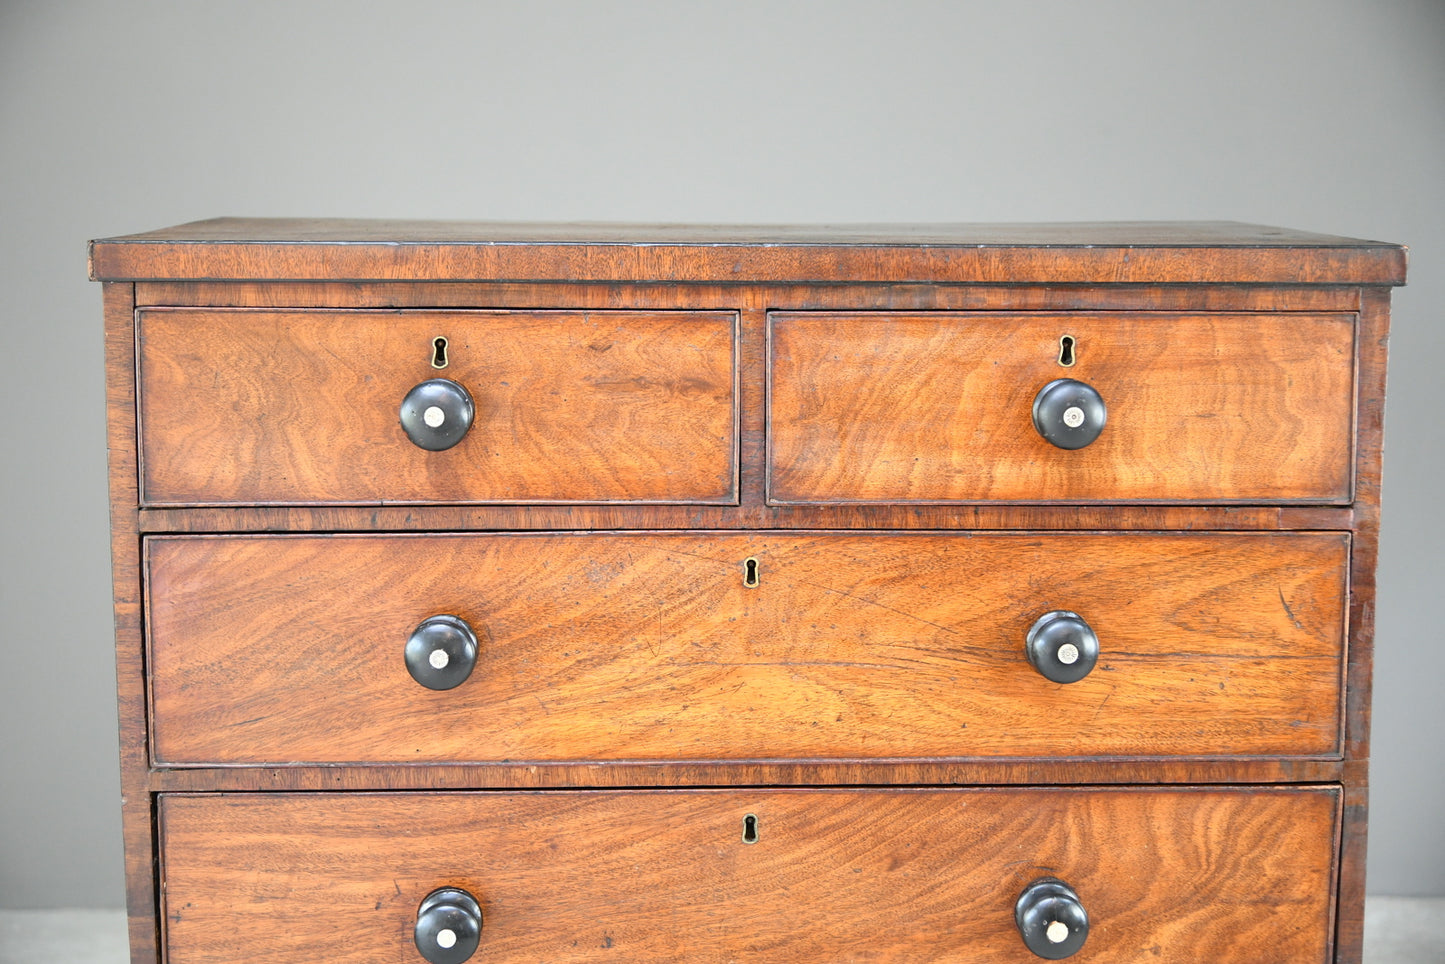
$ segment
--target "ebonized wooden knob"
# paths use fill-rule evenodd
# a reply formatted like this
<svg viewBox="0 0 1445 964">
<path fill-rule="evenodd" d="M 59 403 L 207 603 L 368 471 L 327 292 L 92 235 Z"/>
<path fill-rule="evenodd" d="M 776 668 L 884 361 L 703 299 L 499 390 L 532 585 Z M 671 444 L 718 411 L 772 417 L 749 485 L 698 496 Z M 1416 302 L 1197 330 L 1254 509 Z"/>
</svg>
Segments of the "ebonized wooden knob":
<svg viewBox="0 0 1445 964">
<path fill-rule="evenodd" d="M 454 888 L 444 888 L 433 892 L 424 899 L 419 907 L 413 940 L 422 957 L 432 964 L 460 964 L 469 959 L 478 947 L 482 923 L 482 914 L 478 901 L 466 891 Z"/>
<path fill-rule="evenodd" d="M 474 417 L 474 405 L 469 393 L 458 383 L 447 379 L 437 378 L 423 381 L 408 392 L 400 407 L 400 422 L 409 439 L 416 445 L 426 450 L 439 451 L 448 449 L 460 442 L 472 424 Z"/>
<path fill-rule="evenodd" d="M 475 665 L 479 647 L 478 637 L 465 621 L 453 615 L 434 615 L 419 624 L 408 639 L 404 653 L 405 662 L 410 675 L 420 684 L 432 690 L 447 690 L 458 686 L 469 677 Z"/>
<path fill-rule="evenodd" d="M 1044 614 L 1031 626 L 1026 635 L 1025 648 L 1028 660 L 1041 675 L 1055 683 L 1072 683 L 1083 679 L 1096 665 L 1099 654 L 1099 640 L 1091 627 L 1076 612 L 1056 610 Z"/>
<path fill-rule="evenodd" d="M 1038 957 L 1053 960 L 1067 958 L 1082 948 L 1088 936 L 1089 923 L 1087 914 L 1074 890 L 1061 880 L 1050 876 L 1035 880 L 1027 886 L 1017 901 L 1015 911 L 1016 923 L 1025 945 Z"/>
<path fill-rule="evenodd" d="M 1058 447 L 1071 450 L 1085 447 L 1097 439 L 1105 425 L 1107 414 L 1105 403 L 1099 393 L 1088 384 L 1072 379 L 1057 379 L 1044 386 L 1034 400 L 1032 415 L 1035 428 L 1044 439 Z"/>
</svg>

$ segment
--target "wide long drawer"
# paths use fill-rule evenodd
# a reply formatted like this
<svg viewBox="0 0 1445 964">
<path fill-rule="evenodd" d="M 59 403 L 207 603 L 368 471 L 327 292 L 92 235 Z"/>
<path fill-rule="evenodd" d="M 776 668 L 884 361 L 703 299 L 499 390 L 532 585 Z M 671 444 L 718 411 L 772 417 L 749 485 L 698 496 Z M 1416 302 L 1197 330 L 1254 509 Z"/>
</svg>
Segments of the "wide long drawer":
<svg viewBox="0 0 1445 964">
<path fill-rule="evenodd" d="M 421 902 L 440 889 L 456 890 L 475 900 L 481 929 L 473 961 L 551 961 L 1026 962 L 1035 960 L 1016 925 L 1016 905 L 1037 881 L 1054 877 L 1072 890 L 1088 921 L 1079 961 L 1304 964 L 1327 959 L 1340 793 L 1330 786 L 1280 788 L 793 790 L 163 795 L 159 815 L 165 948 L 170 964 L 421 961 L 415 945 Z M 425 922 L 422 938 L 465 950 L 476 917 Z"/>
<path fill-rule="evenodd" d="M 1355 387 L 1355 315 L 1347 313 L 866 313 L 780 312 L 770 314 L 769 395 L 769 498 L 776 503 L 887 502 L 1107 502 L 1346 503 L 1351 501 Z M 1044 389 L 1062 379 L 1082 383 L 1095 391 L 1098 404 L 1069 404 L 1052 414 Z M 1045 439 L 1048 435 L 1077 448 L 1063 449 Z"/>
<path fill-rule="evenodd" d="M 728 312 L 238 310 L 234 309 L 147 309 L 137 312 L 141 497 L 146 505 L 314 503 L 736 502 L 736 314 Z M 421 442 L 413 442 L 402 423 L 406 407 Z M 413 396 L 413 388 L 435 380 L 450 383 Z"/>
<path fill-rule="evenodd" d="M 1345 533 L 537 533 L 428 535 L 156 536 L 145 541 L 153 758 L 163 765 L 337 763 L 939 758 L 1332 756 L 1339 753 L 1349 539 Z M 1026 641 L 1044 616 L 1072 613 L 1097 639 L 1097 663 L 1076 682 L 1056 683 L 1026 655 Z M 474 650 L 455 649 L 457 620 L 473 634 Z M 434 617 L 452 617 L 436 639 Z"/>
</svg>

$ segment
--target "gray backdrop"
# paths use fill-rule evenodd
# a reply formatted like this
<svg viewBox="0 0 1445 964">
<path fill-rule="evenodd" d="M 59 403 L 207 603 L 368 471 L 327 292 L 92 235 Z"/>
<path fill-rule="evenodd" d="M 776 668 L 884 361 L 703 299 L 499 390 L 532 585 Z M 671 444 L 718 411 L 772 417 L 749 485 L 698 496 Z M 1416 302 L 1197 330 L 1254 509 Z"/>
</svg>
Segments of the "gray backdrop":
<svg viewBox="0 0 1445 964">
<path fill-rule="evenodd" d="M 1445 6 L 1430 0 L 1023 3 L 805 2 L 626 3 L 0 2 L 0 500 L 4 529 L 0 576 L 0 907 L 117 906 L 123 902 L 108 567 L 99 287 L 85 281 L 85 240 L 218 215 L 279 215 L 773 222 L 1150 219 L 1238 219 L 1411 244 L 1410 286 L 1396 292 L 1380 577 L 1369 888 L 1372 894 L 1445 894 L 1445 713 L 1438 608 L 1445 531 L 1436 496 L 1442 475 L 1443 329 L 1437 320 L 1445 279 Z"/>
</svg>

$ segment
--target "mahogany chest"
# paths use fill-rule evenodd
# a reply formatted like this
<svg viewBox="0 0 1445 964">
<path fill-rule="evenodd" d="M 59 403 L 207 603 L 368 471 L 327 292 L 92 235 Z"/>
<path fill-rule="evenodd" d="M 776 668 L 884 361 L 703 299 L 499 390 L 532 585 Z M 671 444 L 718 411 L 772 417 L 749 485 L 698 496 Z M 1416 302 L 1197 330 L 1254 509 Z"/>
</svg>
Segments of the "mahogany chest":
<svg viewBox="0 0 1445 964">
<path fill-rule="evenodd" d="M 1359 962 L 1361 950 L 1372 632 L 1389 289 L 1405 278 L 1401 246 L 1230 223 L 757 228 L 221 219 L 91 243 L 91 276 L 104 284 L 116 632 L 130 933 L 135 962 L 962 961 Z"/>
</svg>

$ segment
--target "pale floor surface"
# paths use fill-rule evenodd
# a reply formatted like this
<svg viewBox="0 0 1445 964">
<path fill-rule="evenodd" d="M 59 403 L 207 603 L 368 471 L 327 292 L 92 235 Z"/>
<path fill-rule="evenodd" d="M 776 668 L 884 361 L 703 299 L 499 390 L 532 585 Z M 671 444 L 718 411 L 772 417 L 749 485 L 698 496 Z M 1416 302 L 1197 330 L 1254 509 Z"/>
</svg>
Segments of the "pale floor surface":
<svg viewBox="0 0 1445 964">
<path fill-rule="evenodd" d="M 78 910 L 0 911 L 0 964 L 30 964 L 52 962 L 67 964 L 128 964 L 124 915 L 117 911 Z M 1364 964 L 1445 964 L 1445 899 L 1369 898 L 1366 907 L 1366 938 Z"/>
</svg>

